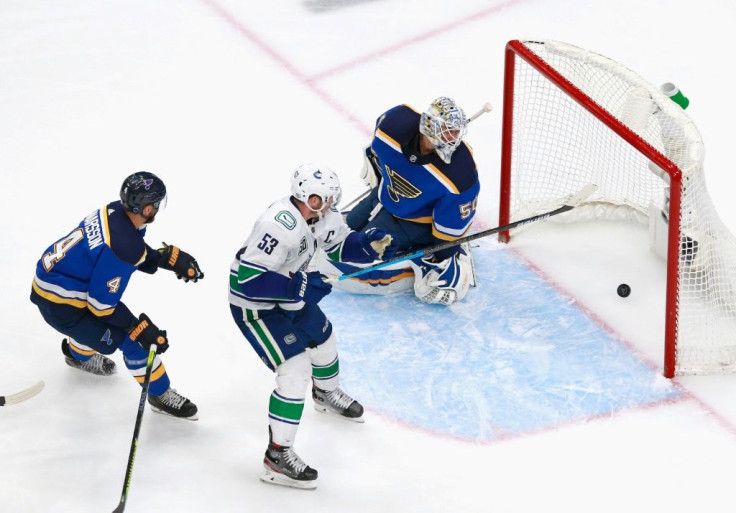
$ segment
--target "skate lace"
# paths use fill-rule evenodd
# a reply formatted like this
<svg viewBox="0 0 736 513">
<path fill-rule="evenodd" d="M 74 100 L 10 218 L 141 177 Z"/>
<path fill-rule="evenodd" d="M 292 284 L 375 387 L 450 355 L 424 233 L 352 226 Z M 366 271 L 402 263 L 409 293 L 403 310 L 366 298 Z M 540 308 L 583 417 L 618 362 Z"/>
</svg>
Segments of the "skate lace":
<svg viewBox="0 0 736 513">
<path fill-rule="evenodd" d="M 102 355 L 98 354 L 94 354 L 90 359 L 82 364 L 82 367 L 89 371 L 98 372 L 103 372 L 106 370 L 105 365 L 105 359 Z"/>
<path fill-rule="evenodd" d="M 176 409 L 180 409 L 187 400 L 185 397 L 177 393 L 175 389 L 170 388 L 163 394 L 158 398 L 160 401 L 169 406 Z"/>
<path fill-rule="evenodd" d="M 348 395 L 339 388 L 338 388 L 326 394 L 326 396 L 330 402 L 332 404 L 342 409 L 347 409 L 351 405 L 354 400 Z"/>
<path fill-rule="evenodd" d="M 295 471 L 298 474 L 305 470 L 307 466 L 305 462 L 295 453 L 291 447 L 289 447 L 284 449 L 283 454 L 284 459 Z"/>
</svg>

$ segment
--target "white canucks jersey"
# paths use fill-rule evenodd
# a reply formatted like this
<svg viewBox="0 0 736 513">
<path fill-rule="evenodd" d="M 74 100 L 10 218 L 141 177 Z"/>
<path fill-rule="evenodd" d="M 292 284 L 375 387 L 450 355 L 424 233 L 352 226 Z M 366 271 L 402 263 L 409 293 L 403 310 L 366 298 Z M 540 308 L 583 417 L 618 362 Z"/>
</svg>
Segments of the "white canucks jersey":
<svg viewBox="0 0 736 513">
<path fill-rule="evenodd" d="M 286 286 L 294 273 L 306 270 L 317 248 L 327 251 L 341 244 L 350 232 L 338 210 L 329 210 L 321 219 L 305 220 L 298 209 L 292 202 L 290 196 L 274 202 L 257 220 L 250 235 L 240 249 L 231 265 L 230 274 L 229 300 L 231 304 L 252 310 L 272 309 L 277 304 L 287 310 L 297 310 L 303 308 L 304 302 L 291 300 L 286 297 Z"/>
</svg>

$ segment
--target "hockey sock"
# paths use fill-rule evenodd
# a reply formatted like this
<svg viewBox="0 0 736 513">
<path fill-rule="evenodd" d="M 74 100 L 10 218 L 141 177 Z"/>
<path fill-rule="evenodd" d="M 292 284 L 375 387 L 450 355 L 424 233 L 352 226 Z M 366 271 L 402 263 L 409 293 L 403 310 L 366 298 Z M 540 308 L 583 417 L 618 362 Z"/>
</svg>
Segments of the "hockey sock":
<svg viewBox="0 0 736 513">
<path fill-rule="evenodd" d="M 124 356 L 124 363 L 134 378 L 142 385 L 145 378 L 146 368 L 148 356 L 148 352 L 138 344 L 127 337 L 120 346 Z M 170 381 L 165 368 L 159 356 L 157 354 L 154 360 L 149 388 L 149 394 L 153 396 L 158 396 L 164 393 L 170 386 Z"/>
<path fill-rule="evenodd" d="M 314 348 L 308 350 L 312 368 L 312 377 L 315 386 L 321 390 L 326 391 L 330 391 L 335 390 L 338 386 L 339 382 L 338 378 L 339 374 L 339 360 L 336 349 L 336 337 L 334 332 L 324 343 Z"/>
<path fill-rule="evenodd" d="M 81 362 L 87 362 L 97 351 L 89 347 L 79 344 L 75 341 L 70 338 L 68 340 L 70 353 L 73 358 Z"/>
<path fill-rule="evenodd" d="M 277 388 L 272 392 L 269 404 L 269 425 L 272 431 L 272 441 L 278 445 L 287 446 L 292 446 L 295 438 L 304 407 L 306 393 L 310 372 L 310 361 L 307 353 L 300 353 L 276 368 L 276 378 Z"/>
</svg>

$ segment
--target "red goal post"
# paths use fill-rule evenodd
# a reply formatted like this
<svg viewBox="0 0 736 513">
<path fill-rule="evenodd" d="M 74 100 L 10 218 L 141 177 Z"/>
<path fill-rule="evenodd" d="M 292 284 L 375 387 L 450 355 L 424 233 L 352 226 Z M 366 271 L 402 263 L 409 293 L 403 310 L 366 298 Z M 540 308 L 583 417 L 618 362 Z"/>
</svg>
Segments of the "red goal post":
<svg viewBox="0 0 736 513">
<path fill-rule="evenodd" d="M 703 144 L 698 130 L 680 106 L 628 68 L 598 54 L 560 41 L 512 41 L 506 47 L 499 225 L 504 225 L 533 213 L 586 184 L 595 182 L 600 188 L 591 199 L 590 218 L 620 218 L 622 211 L 632 211 L 631 218 L 650 223 L 650 232 L 659 228 L 662 256 L 666 256 L 666 292 L 664 346 L 664 375 L 735 372 L 736 368 L 736 275 L 736 240 L 721 223 L 708 196 L 703 175 Z M 510 240 L 509 232 L 498 234 L 502 243 Z"/>
</svg>

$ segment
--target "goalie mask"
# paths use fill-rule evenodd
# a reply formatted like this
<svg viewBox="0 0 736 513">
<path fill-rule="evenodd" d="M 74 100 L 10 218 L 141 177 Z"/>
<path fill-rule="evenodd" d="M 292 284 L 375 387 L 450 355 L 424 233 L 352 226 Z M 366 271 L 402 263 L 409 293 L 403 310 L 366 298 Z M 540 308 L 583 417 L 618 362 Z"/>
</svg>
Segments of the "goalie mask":
<svg viewBox="0 0 736 513">
<path fill-rule="evenodd" d="M 432 102 L 426 111 L 422 112 L 419 129 L 422 134 L 429 138 L 437 153 L 444 162 L 449 164 L 453 153 L 460 144 L 467 131 L 468 120 L 463 110 L 457 105 L 453 99 L 446 97 L 439 97 Z"/>
<path fill-rule="evenodd" d="M 336 174 L 328 167 L 309 163 L 301 165 L 294 171 L 291 182 L 291 192 L 293 197 L 302 202 L 311 210 L 321 214 L 321 210 L 315 210 L 309 205 L 308 200 L 310 196 L 315 195 L 321 198 L 322 202 L 322 208 L 329 203 L 332 208 L 339 203 L 341 196 L 341 188 L 339 180 Z"/>
</svg>

